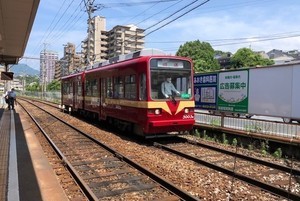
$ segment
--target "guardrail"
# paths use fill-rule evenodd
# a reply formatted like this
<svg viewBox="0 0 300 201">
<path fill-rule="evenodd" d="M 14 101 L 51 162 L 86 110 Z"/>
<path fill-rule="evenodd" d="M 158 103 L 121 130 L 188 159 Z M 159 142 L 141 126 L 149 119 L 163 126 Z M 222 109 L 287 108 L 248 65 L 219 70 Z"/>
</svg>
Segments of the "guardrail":
<svg viewBox="0 0 300 201">
<path fill-rule="evenodd" d="M 300 124 L 288 123 L 279 122 L 275 121 L 260 120 L 256 119 L 250 119 L 241 117 L 237 117 L 221 116 L 203 113 L 195 111 L 195 120 L 197 124 L 203 124 L 215 127 L 223 128 L 232 129 L 248 132 L 255 133 L 271 135 L 281 137 L 296 139 L 300 140 Z"/>
</svg>

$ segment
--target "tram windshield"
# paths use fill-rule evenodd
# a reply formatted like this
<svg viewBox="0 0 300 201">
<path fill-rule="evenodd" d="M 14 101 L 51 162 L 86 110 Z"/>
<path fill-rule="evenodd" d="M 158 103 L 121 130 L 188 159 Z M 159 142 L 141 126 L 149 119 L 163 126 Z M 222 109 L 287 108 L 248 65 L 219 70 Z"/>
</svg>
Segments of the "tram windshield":
<svg viewBox="0 0 300 201">
<path fill-rule="evenodd" d="M 192 81 L 191 77 L 192 73 L 191 64 L 189 61 L 176 59 L 165 58 L 153 59 L 150 62 L 151 92 L 151 99 L 166 99 L 170 98 L 181 99 L 190 99 L 192 96 Z"/>
</svg>

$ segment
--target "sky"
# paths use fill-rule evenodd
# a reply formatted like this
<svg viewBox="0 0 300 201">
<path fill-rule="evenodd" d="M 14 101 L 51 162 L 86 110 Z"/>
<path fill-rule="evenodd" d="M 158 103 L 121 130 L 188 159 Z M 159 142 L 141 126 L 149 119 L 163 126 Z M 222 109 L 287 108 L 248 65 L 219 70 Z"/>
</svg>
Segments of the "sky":
<svg viewBox="0 0 300 201">
<path fill-rule="evenodd" d="M 246 47 L 250 48 L 254 51 L 263 51 L 267 52 L 273 49 L 277 49 L 285 51 L 300 49 L 300 0 L 294 0 L 182 0 L 94 0 L 95 11 L 91 16 L 101 16 L 106 18 L 106 30 L 111 30 L 114 26 L 134 24 L 140 28 L 145 29 L 145 48 L 154 48 L 162 50 L 169 54 L 174 55 L 180 46 L 187 42 L 197 40 L 210 43 L 214 50 L 228 51 L 234 54 L 238 49 Z M 76 45 L 76 53 L 81 51 L 81 42 L 87 37 L 87 23 L 88 15 L 84 4 L 85 0 L 40 0 L 39 6 L 29 38 L 23 58 L 18 62 L 26 64 L 38 70 L 40 69 L 39 60 L 40 52 L 45 49 L 55 51 L 59 53 L 59 58 L 63 57 L 63 46 L 69 42 Z"/>
</svg>

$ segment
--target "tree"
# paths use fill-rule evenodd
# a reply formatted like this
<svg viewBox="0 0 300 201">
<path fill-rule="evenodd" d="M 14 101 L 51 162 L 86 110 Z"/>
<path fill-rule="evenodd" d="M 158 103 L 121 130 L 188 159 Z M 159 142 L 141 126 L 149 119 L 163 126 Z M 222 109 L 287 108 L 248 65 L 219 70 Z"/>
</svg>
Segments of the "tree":
<svg viewBox="0 0 300 201">
<path fill-rule="evenodd" d="M 258 66 L 263 66 L 270 65 L 274 64 L 274 61 L 264 58 L 259 54 L 252 51 L 251 49 L 247 48 L 241 48 L 233 55 L 230 61 L 233 68 L 251 67 Z"/>
<path fill-rule="evenodd" d="M 218 62 L 214 57 L 214 50 L 209 43 L 205 42 L 201 42 L 198 40 L 195 41 L 187 42 L 183 45 L 180 46 L 179 49 L 176 54 L 178 56 L 188 57 L 191 58 L 194 64 L 194 71 L 197 72 L 206 72 L 218 70 L 220 69 L 220 66 Z"/>
<path fill-rule="evenodd" d="M 60 81 L 54 80 L 52 82 L 47 85 L 47 91 L 59 91 L 61 89 L 61 85 Z"/>
<path fill-rule="evenodd" d="M 27 85 L 32 84 L 30 83 L 36 82 L 38 83 L 39 81 L 39 77 L 35 75 L 34 76 L 32 75 L 27 75 L 23 76 L 17 76 L 16 78 L 22 81 L 22 83 L 25 83 L 25 87 L 26 89 Z"/>
<path fill-rule="evenodd" d="M 25 89 L 26 87 L 26 91 L 35 91 L 33 92 L 38 91 L 42 90 L 41 89 L 40 85 L 36 82 L 33 82 L 28 85 L 26 85 Z"/>
</svg>

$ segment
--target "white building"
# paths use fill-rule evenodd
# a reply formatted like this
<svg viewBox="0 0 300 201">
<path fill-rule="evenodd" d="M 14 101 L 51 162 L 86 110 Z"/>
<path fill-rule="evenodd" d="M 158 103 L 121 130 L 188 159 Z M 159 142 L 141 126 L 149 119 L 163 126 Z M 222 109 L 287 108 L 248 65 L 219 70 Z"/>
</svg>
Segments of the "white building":
<svg viewBox="0 0 300 201">
<path fill-rule="evenodd" d="M 118 25 L 109 31 L 106 31 L 106 19 L 103 17 L 97 16 L 91 19 L 91 30 L 89 35 L 82 43 L 82 52 L 87 58 L 88 50 L 90 48 L 90 59 L 91 63 L 95 63 L 107 60 L 110 58 L 124 54 L 128 54 L 128 53 L 144 49 L 144 30 L 139 28 L 134 25 L 128 25 L 124 26 Z"/>
<path fill-rule="evenodd" d="M 82 42 L 82 53 L 87 56 L 88 52 L 88 48 L 90 48 L 90 61 L 97 62 L 99 62 L 107 59 L 107 46 L 106 19 L 103 17 L 97 16 L 91 19 L 91 27 L 89 36 L 83 41 Z"/>
<path fill-rule="evenodd" d="M 55 62 L 58 61 L 58 53 L 54 51 L 44 50 L 40 52 L 40 82 L 44 84 L 48 84 L 52 81 L 54 80 L 55 70 Z"/>
</svg>

